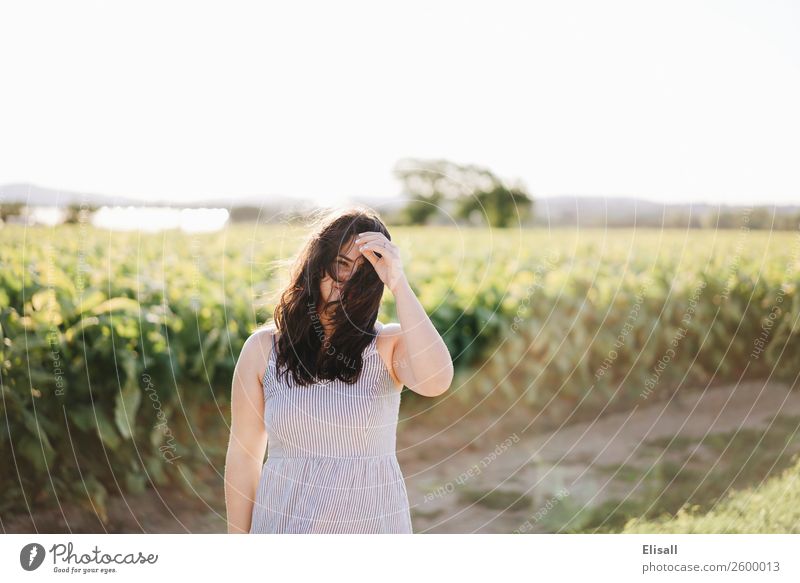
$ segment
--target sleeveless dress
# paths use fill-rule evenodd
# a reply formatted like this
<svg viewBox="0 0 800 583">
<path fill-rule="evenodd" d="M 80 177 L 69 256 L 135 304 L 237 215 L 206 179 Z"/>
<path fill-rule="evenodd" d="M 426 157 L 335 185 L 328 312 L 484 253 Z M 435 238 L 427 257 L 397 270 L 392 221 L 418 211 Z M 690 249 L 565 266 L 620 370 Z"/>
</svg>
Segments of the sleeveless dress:
<svg viewBox="0 0 800 583">
<path fill-rule="evenodd" d="M 363 353 L 363 367 L 359 380 L 351 386 L 337 379 L 306 386 L 296 385 L 291 377 L 277 379 L 274 342 L 263 379 L 264 401 L 264 421 L 268 436 L 268 457 L 262 468 L 251 518 L 250 533 L 412 533 L 409 503 L 404 478 L 396 456 L 396 431 L 401 393 L 396 388 L 377 348 L 377 333 Z"/>
</svg>

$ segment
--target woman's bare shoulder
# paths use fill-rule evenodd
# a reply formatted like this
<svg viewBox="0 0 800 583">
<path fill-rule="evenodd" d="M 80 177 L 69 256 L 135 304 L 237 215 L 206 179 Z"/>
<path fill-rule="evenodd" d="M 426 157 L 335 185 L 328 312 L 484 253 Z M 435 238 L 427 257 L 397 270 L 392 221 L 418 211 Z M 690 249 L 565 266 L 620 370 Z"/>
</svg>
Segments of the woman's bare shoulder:
<svg viewBox="0 0 800 583">
<path fill-rule="evenodd" d="M 250 335 L 246 341 L 246 343 L 271 345 L 272 339 L 277 330 L 274 324 L 263 324 L 254 330 Z"/>
<path fill-rule="evenodd" d="M 273 323 L 264 323 L 256 328 L 251 334 L 251 336 L 254 335 L 267 333 L 271 334 L 276 331 L 276 325 Z"/>
<path fill-rule="evenodd" d="M 243 366 L 251 367 L 258 375 L 262 379 L 266 368 L 266 364 L 273 348 L 273 339 L 276 332 L 276 327 L 272 324 L 265 324 L 255 329 L 246 340 L 242 348 L 239 358 Z"/>
<path fill-rule="evenodd" d="M 377 332 L 378 336 L 377 344 L 379 349 L 385 352 L 390 359 L 392 358 L 396 345 L 402 334 L 402 329 L 399 323 L 392 322 L 386 323 L 382 323 L 378 322 L 379 327 Z"/>
<path fill-rule="evenodd" d="M 378 333 L 379 337 L 392 338 L 396 338 L 402 331 L 400 324 L 393 322 L 385 323 L 377 322 L 378 329 Z"/>
</svg>

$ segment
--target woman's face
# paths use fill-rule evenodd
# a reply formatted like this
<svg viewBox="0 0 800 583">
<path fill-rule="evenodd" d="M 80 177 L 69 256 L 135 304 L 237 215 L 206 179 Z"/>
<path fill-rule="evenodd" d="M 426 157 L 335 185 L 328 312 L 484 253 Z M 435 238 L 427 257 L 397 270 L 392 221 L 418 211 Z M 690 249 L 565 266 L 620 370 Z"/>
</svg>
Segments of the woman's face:
<svg viewBox="0 0 800 583">
<path fill-rule="evenodd" d="M 340 289 L 354 272 L 358 265 L 364 258 L 357 245 L 353 244 L 354 239 L 352 236 L 349 241 L 342 246 L 331 270 L 337 275 L 338 282 L 334 280 L 326 273 L 320 284 L 320 292 L 324 301 L 336 301 L 339 297 Z"/>
</svg>

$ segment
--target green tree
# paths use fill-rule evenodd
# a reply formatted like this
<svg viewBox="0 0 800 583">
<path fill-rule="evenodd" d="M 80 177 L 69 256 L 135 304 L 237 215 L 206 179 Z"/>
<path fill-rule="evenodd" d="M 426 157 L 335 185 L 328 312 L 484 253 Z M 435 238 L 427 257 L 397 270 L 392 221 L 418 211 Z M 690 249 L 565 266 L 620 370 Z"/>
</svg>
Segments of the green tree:
<svg viewBox="0 0 800 583">
<path fill-rule="evenodd" d="M 405 192 L 410 200 L 402 212 L 407 223 L 424 224 L 434 215 L 442 211 L 464 221 L 486 223 L 495 227 L 503 227 L 526 221 L 532 212 L 533 201 L 521 183 L 511 185 L 507 184 L 486 168 L 475 165 L 463 165 L 441 159 L 429 160 L 403 159 L 395 166 L 394 174 L 403 183 Z"/>
<path fill-rule="evenodd" d="M 478 190 L 473 196 L 459 198 L 456 215 L 474 222 L 484 222 L 494 227 L 506 227 L 525 222 L 530 215 L 534 204 L 523 188 L 509 188 L 502 185 L 498 185 L 491 190 L 487 191 Z M 481 218 L 485 216 L 485 221 Z"/>
<path fill-rule="evenodd" d="M 99 206 L 87 204 L 78 204 L 74 203 L 67 206 L 64 222 L 68 224 L 77 224 L 83 222 L 89 222 L 92 216 L 99 208 Z"/>
<path fill-rule="evenodd" d="M 0 222 L 5 222 L 9 217 L 13 216 L 17 216 L 21 215 L 25 206 L 23 203 L 16 202 L 14 203 L 0 203 Z"/>
</svg>

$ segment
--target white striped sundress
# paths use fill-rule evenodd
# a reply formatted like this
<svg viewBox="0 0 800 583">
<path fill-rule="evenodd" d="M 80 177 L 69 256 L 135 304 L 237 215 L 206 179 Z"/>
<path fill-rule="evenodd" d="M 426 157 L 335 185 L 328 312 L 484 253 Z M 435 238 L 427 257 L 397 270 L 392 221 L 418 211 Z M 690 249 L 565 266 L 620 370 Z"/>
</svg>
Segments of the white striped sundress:
<svg viewBox="0 0 800 583">
<path fill-rule="evenodd" d="M 363 367 L 359 380 L 352 385 L 336 380 L 305 386 L 295 385 L 291 376 L 277 380 L 274 343 L 263 379 L 264 399 L 264 420 L 268 435 L 268 457 L 262 468 L 251 519 L 250 533 L 412 533 L 409 503 L 403 475 L 396 456 L 396 432 L 401 393 L 396 388 L 377 348 L 377 333 L 363 353 Z"/>
</svg>

